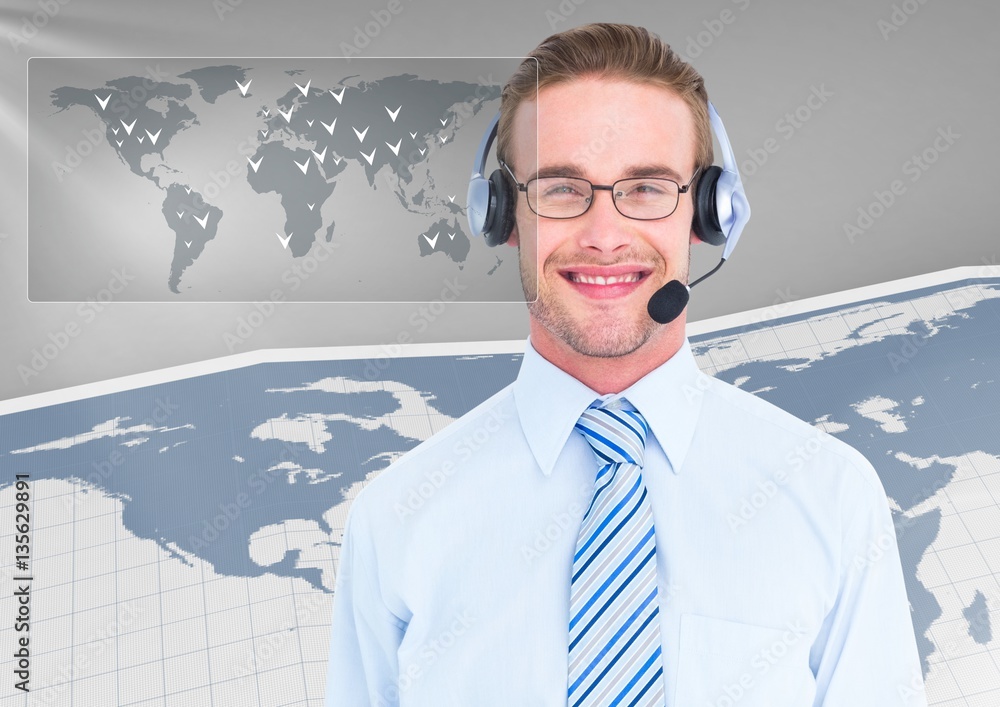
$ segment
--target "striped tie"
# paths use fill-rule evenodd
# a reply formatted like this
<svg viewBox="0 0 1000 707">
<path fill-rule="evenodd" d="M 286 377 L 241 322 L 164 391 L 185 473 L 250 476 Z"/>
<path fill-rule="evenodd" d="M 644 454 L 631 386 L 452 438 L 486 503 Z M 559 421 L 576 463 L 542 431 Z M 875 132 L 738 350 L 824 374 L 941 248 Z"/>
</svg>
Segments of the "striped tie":
<svg viewBox="0 0 1000 707">
<path fill-rule="evenodd" d="M 589 441 L 599 466 L 593 499 L 582 521 L 574 557 L 570 605 L 568 677 L 568 703 L 571 707 L 660 706 L 664 705 L 654 531 L 650 504 L 640 471 L 648 427 L 644 419 L 626 399 L 616 399 L 606 404 L 597 399 L 583 414 L 575 427 Z"/>
</svg>

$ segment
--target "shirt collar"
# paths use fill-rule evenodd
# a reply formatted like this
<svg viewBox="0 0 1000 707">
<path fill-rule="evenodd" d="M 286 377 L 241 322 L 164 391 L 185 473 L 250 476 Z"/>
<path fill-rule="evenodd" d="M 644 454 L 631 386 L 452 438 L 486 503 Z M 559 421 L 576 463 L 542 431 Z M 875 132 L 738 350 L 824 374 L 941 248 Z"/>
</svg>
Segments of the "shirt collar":
<svg viewBox="0 0 1000 707">
<path fill-rule="evenodd" d="M 580 415 L 596 399 L 626 397 L 643 416 L 667 457 L 673 473 L 679 473 L 693 438 L 708 377 L 698 369 L 686 336 L 677 352 L 660 366 L 620 393 L 602 396 L 546 359 L 534 349 L 529 336 L 517 379 L 513 385 L 513 394 L 524 433 L 536 461 L 545 475 L 550 474 Z"/>
</svg>

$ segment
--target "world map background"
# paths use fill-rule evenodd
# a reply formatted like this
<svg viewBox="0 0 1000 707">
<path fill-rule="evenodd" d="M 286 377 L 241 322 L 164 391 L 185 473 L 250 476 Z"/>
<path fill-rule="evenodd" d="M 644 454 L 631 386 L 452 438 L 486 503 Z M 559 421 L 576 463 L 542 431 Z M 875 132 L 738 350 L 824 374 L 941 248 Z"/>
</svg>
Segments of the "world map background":
<svg viewBox="0 0 1000 707">
<path fill-rule="evenodd" d="M 30 473 L 33 487 L 33 685 L 31 696 L 0 692 L 0 707 L 31 704 L 323 704 L 328 653 L 330 609 L 342 529 L 350 503 L 359 490 L 397 457 L 515 379 L 523 343 L 455 345 L 448 354 L 396 357 L 377 351 L 366 357 L 284 352 L 284 359 L 247 365 L 248 353 L 230 368 L 13 412 L 13 404 L 0 405 L 1 509 L 12 515 L 12 473 Z M 930 705 L 986 705 L 1000 700 L 1000 649 L 994 631 L 1000 599 L 1000 389 L 999 385 L 1000 276 L 968 267 L 863 297 L 856 294 L 798 302 L 794 313 L 747 313 L 740 321 L 689 323 L 691 346 L 701 370 L 753 392 L 856 447 L 874 464 L 889 497 Z M 4 646 L 14 645 L 11 627 L 0 631 Z M 11 597 L 1 598 L 0 611 L 14 613 Z M 0 667 L 8 675 L 13 665 L 6 657 Z"/>
</svg>

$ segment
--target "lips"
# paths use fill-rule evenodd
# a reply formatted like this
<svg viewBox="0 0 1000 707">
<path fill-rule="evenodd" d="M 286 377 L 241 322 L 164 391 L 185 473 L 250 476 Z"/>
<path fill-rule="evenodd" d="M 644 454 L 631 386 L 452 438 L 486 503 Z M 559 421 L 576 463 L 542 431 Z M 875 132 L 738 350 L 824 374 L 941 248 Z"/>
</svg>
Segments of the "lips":
<svg viewBox="0 0 1000 707">
<path fill-rule="evenodd" d="M 651 272 L 649 268 L 637 265 L 619 265 L 606 267 L 588 266 L 573 267 L 560 270 L 560 275 L 576 290 L 588 297 L 601 299 L 626 296 L 638 288 L 642 282 Z"/>
</svg>

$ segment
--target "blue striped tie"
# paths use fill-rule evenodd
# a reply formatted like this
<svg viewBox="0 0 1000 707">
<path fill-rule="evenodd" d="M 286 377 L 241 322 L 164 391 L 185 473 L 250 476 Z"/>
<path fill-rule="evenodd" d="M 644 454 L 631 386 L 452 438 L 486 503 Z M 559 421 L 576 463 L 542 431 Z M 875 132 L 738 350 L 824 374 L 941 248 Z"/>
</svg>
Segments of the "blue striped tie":
<svg viewBox="0 0 1000 707">
<path fill-rule="evenodd" d="M 650 504 L 640 471 L 648 427 L 644 419 L 626 399 L 617 399 L 604 406 L 598 399 L 584 412 L 575 427 L 590 444 L 599 466 L 593 499 L 583 519 L 574 556 L 570 604 L 568 678 L 568 704 L 572 707 L 652 706 L 664 704 L 654 531 Z"/>
</svg>

